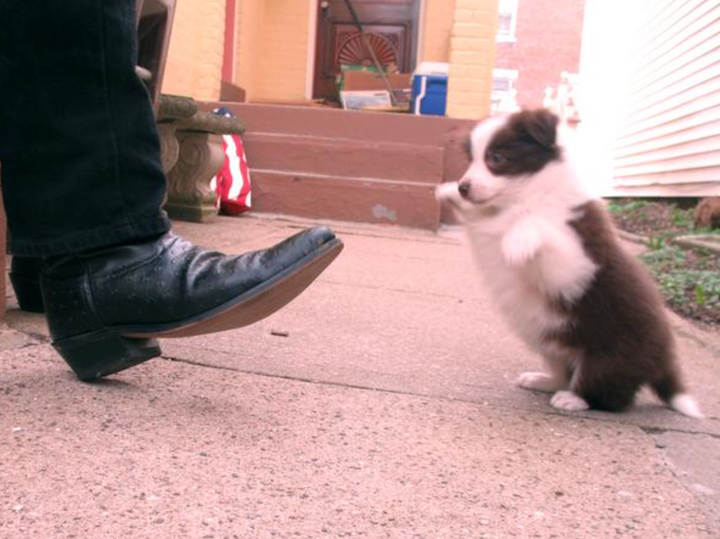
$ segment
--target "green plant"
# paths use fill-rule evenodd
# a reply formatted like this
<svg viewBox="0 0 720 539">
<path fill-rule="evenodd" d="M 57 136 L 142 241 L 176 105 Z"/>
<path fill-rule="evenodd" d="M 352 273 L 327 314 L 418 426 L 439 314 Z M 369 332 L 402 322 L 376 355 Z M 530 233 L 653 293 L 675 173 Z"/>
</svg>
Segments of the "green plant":
<svg viewBox="0 0 720 539">
<path fill-rule="evenodd" d="M 672 205 L 672 222 L 676 227 L 685 228 L 692 231 L 693 225 L 693 209 L 684 210 Z"/>
<path fill-rule="evenodd" d="M 653 267 L 672 268 L 682 264 L 686 260 L 687 254 L 682 248 L 675 246 L 670 246 L 666 245 L 661 248 L 641 255 L 641 259 Z"/>
<path fill-rule="evenodd" d="M 715 253 L 700 249 L 682 249 L 674 243 L 677 236 L 691 234 L 720 234 L 720 230 L 695 229 L 693 209 L 684 209 L 688 201 L 666 200 L 615 199 L 608 202 L 608 209 L 613 213 L 613 217 L 619 228 L 647 237 L 648 250 L 641 258 L 649 268 L 669 306 L 678 313 L 720 327 L 720 257 Z"/>
<path fill-rule="evenodd" d="M 700 284 L 696 284 L 695 289 L 695 291 L 696 303 L 701 306 L 705 306 L 706 302 L 706 296 L 704 287 Z"/>
<path fill-rule="evenodd" d="M 694 234 L 711 235 L 720 235 L 720 228 L 700 227 L 693 227 L 692 231 Z"/>
<path fill-rule="evenodd" d="M 615 213 L 628 212 L 648 206 L 648 202 L 644 200 L 632 200 L 628 201 L 622 200 L 611 200 L 608 204 L 608 209 L 611 213 Z"/>
<path fill-rule="evenodd" d="M 663 249 L 666 245 L 666 241 L 664 237 L 660 236 L 661 237 L 652 237 L 648 238 L 648 247 L 653 251 L 657 251 Z"/>
<path fill-rule="evenodd" d="M 644 254 L 640 257 L 650 270 L 660 287 L 661 292 L 672 305 L 683 307 L 693 304 L 699 307 L 711 309 L 720 306 L 720 274 L 717 264 L 713 265 L 704 261 L 702 269 L 689 268 L 685 266 L 688 256 L 684 250 L 676 246 L 666 245 L 658 249 Z"/>
</svg>

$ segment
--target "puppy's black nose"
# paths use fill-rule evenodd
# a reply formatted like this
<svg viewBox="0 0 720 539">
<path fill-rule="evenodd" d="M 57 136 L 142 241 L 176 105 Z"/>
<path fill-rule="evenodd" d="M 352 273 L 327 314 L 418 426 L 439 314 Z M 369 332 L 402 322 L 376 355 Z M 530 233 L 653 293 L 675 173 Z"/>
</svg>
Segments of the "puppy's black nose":
<svg viewBox="0 0 720 539">
<path fill-rule="evenodd" d="M 461 196 L 465 198 L 468 196 L 470 189 L 470 183 L 466 181 L 462 181 L 464 182 L 460 182 L 458 186 L 458 190 Z"/>
</svg>

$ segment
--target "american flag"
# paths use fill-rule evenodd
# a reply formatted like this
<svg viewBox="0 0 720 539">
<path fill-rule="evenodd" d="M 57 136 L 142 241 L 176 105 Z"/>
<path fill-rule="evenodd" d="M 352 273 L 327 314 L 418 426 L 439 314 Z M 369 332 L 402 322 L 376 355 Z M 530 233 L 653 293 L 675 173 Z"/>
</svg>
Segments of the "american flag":
<svg viewBox="0 0 720 539">
<path fill-rule="evenodd" d="M 247 160 L 242 140 L 239 134 L 223 135 L 223 143 L 225 155 L 225 160 L 222 168 L 217 175 L 211 179 L 211 189 L 216 193 L 216 204 L 221 214 L 235 216 L 251 209 L 252 202 L 251 197 L 251 183 Z M 227 117 L 234 117 L 233 113 L 224 107 L 213 110 L 213 113 Z"/>
</svg>

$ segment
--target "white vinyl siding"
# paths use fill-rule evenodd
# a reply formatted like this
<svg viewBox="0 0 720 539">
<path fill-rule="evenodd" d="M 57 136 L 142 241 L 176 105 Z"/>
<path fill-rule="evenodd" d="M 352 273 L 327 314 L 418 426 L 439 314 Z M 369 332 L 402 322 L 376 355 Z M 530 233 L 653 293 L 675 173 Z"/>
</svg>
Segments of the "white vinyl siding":
<svg viewBox="0 0 720 539">
<path fill-rule="evenodd" d="M 622 119 L 617 130 L 613 155 L 615 187 L 627 192 L 648 195 L 678 195 L 703 196 L 720 193 L 720 0 L 641 0 L 641 14 L 633 49 L 629 51 L 635 68 L 627 81 L 617 81 L 625 95 Z"/>
</svg>

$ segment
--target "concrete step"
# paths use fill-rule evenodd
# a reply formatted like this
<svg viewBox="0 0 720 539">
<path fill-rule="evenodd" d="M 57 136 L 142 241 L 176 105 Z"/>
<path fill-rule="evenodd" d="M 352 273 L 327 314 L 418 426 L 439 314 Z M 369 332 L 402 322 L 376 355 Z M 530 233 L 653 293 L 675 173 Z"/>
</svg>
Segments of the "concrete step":
<svg viewBox="0 0 720 539">
<path fill-rule="evenodd" d="M 355 222 L 389 224 L 430 229 L 438 229 L 440 221 L 440 209 L 434 197 L 434 184 L 328 175 L 277 170 L 260 170 L 251 170 L 253 186 L 253 211 L 279 213 L 310 218 L 335 219 Z"/>
<path fill-rule="evenodd" d="M 273 133 L 247 133 L 243 138 L 250 165 L 253 170 L 276 170 L 311 173 L 352 178 L 367 178 L 404 181 L 428 184 L 437 184 L 444 173 L 444 148 L 439 146 L 398 143 L 384 141 L 341 139 Z"/>
<path fill-rule="evenodd" d="M 221 105 L 233 111 L 247 125 L 243 138 L 253 183 L 253 210 L 263 212 L 281 213 L 298 216 L 437 229 L 441 221 L 441 210 L 434 197 L 435 185 L 457 179 L 468 165 L 462 145 L 474 122 L 436 117 L 372 113 L 297 107 L 227 103 L 204 103 L 205 108 Z M 442 214 L 444 222 L 451 222 L 452 218 L 446 212 Z"/>
</svg>

